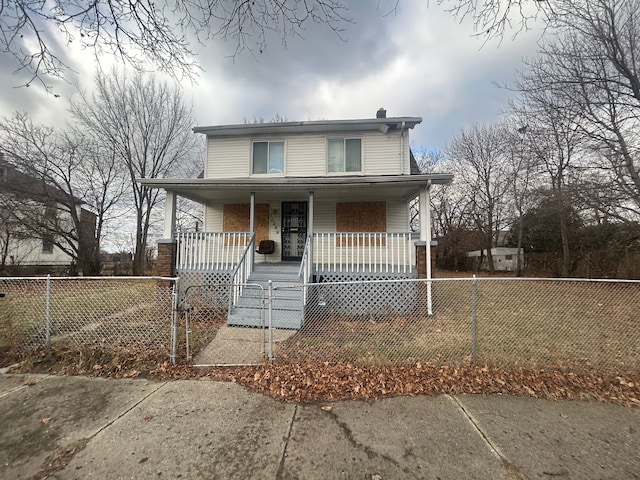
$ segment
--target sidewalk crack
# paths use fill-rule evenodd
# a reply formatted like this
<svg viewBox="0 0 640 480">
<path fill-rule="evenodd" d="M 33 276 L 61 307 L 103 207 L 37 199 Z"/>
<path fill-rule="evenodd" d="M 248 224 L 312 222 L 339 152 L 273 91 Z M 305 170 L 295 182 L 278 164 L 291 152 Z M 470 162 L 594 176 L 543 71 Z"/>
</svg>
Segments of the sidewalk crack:
<svg viewBox="0 0 640 480">
<path fill-rule="evenodd" d="M 516 480 L 528 480 L 528 477 L 521 472 L 520 469 L 511 463 L 507 458 L 493 442 L 489 437 L 480 427 L 479 423 L 474 417 L 455 396 L 449 395 L 445 395 L 453 401 L 468 420 L 478 433 L 489 448 L 502 463 L 507 472 Z"/>
<path fill-rule="evenodd" d="M 336 413 L 332 411 L 327 412 L 343 432 L 346 439 L 357 449 L 364 451 L 368 459 L 379 457 L 392 464 L 406 474 L 411 475 L 415 478 L 420 478 L 417 474 L 401 464 L 393 458 L 385 454 L 377 452 L 368 446 L 361 443 L 355 439 L 353 432 L 347 424 L 339 419 Z M 405 457 L 412 452 L 405 452 Z"/>
<path fill-rule="evenodd" d="M 294 409 L 288 429 L 286 436 L 277 471 L 275 476 L 276 480 L 282 480 L 284 472 L 285 459 L 287 455 L 287 450 L 289 441 L 291 437 L 292 428 L 296 418 L 298 407 L 297 403 L 294 407 Z"/>
</svg>

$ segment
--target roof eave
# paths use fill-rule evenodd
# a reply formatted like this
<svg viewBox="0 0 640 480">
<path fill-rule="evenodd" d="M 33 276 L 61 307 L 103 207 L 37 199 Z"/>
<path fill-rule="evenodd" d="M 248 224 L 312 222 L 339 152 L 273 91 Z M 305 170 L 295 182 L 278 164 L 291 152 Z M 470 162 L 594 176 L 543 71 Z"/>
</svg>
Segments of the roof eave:
<svg viewBox="0 0 640 480">
<path fill-rule="evenodd" d="M 192 128 L 195 133 L 201 133 L 211 136 L 257 135 L 295 133 L 324 133 L 361 130 L 366 131 L 381 131 L 386 134 L 390 129 L 413 128 L 422 121 L 422 117 L 390 117 L 386 118 L 322 121 L 308 121 L 253 124 L 242 124 L 196 127 Z"/>
</svg>

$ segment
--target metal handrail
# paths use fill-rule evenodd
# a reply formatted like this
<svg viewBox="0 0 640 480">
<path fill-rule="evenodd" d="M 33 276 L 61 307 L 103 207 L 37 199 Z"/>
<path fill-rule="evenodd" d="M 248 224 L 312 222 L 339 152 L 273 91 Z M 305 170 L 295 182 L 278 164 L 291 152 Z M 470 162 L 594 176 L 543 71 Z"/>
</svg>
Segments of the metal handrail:
<svg viewBox="0 0 640 480">
<path fill-rule="evenodd" d="M 311 274 L 311 270 L 312 260 L 310 257 L 310 251 L 312 236 L 308 235 L 306 240 L 299 271 L 298 276 L 302 276 L 303 282 L 303 305 L 307 305 L 307 285 L 309 282 Z"/>
<path fill-rule="evenodd" d="M 242 294 L 244 283 L 245 285 L 252 271 L 253 265 L 253 257 L 249 258 L 248 253 L 249 252 L 253 253 L 255 245 L 255 233 L 252 234 L 248 243 L 230 277 L 231 289 L 229 299 L 229 313 L 232 307 L 236 305 L 239 298 Z"/>
</svg>

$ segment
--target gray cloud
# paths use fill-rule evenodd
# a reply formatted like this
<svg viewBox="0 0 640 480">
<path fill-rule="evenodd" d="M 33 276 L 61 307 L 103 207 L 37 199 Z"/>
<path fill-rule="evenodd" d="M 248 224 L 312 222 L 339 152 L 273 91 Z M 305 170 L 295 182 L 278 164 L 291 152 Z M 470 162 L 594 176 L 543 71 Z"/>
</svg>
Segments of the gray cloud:
<svg viewBox="0 0 640 480">
<path fill-rule="evenodd" d="M 476 121 L 494 121 L 506 104 L 507 93 L 494 86 L 493 81 L 508 82 L 523 56 L 531 56 L 535 50 L 536 33 L 521 35 L 513 42 L 507 39 L 498 48 L 494 43 L 481 48 L 481 41 L 471 38 L 472 28 L 467 24 L 461 25 L 434 5 L 428 8 L 424 2 L 401 2 L 397 13 L 384 16 L 396 1 L 382 0 L 378 2 L 354 2 L 349 13 L 356 23 L 345 24 L 344 41 L 322 25 L 308 24 L 302 38 L 289 38 L 285 47 L 276 35 L 271 35 L 264 53 L 244 52 L 232 59 L 227 56 L 233 52 L 234 44 L 217 39 L 204 46 L 197 45 L 198 60 L 203 69 L 197 85 L 182 82 L 187 102 L 193 103 L 196 120 L 199 125 L 238 123 L 258 117 L 269 119 L 277 113 L 293 120 L 372 117 L 379 106 L 387 108 L 389 115 L 423 116 L 424 122 L 412 133 L 412 144 L 428 148 L 442 148 L 459 129 Z M 41 122 L 59 118 L 66 110 L 65 102 L 40 92 L 13 89 L 15 78 L 6 55 L 0 55 L 0 107 L 4 113 L 17 109 L 26 110 Z M 84 88 L 90 89 L 93 81 L 93 58 L 87 51 L 73 50 L 80 72 L 77 79 Z M 64 98 L 70 90 L 60 86 Z"/>
</svg>

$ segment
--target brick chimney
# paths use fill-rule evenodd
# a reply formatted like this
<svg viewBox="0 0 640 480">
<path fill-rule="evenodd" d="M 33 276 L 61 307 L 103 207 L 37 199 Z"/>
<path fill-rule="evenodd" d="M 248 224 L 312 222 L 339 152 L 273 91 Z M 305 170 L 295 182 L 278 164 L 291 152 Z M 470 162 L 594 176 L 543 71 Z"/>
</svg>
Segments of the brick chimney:
<svg viewBox="0 0 640 480">
<path fill-rule="evenodd" d="M 386 110 L 383 108 L 379 108 L 376 113 L 376 118 L 386 118 Z"/>
</svg>

